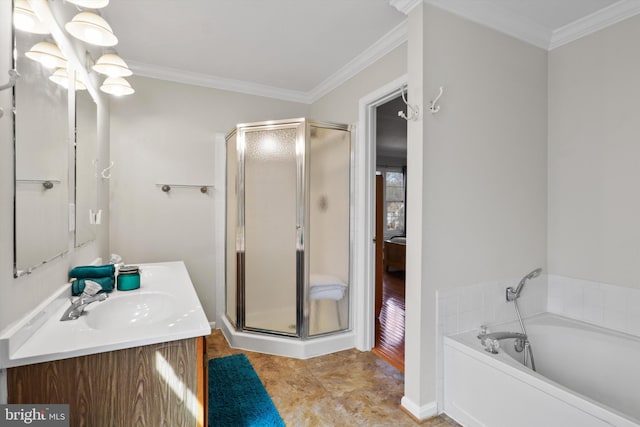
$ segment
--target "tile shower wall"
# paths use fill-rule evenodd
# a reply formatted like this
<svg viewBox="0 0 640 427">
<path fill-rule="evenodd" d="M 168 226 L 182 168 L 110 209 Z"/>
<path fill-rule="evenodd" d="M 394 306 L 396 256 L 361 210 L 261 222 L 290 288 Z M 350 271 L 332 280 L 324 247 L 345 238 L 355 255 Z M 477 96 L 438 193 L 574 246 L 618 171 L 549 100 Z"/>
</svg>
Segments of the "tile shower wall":
<svg viewBox="0 0 640 427">
<path fill-rule="evenodd" d="M 509 279 L 509 280 L 479 283 L 474 285 L 439 291 L 437 293 L 437 387 L 439 411 L 443 410 L 440 406 L 443 401 L 443 361 L 442 356 L 444 336 L 463 332 L 479 328 L 480 325 L 492 325 L 515 321 L 517 319 L 513 303 L 506 301 L 505 293 L 506 287 L 518 285 L 520 278 Z M 547 311 L 547 278 L 544 274 L 527 282 L 518 301 L 522 317 L 527 317 Z"/>
<path fill-rule="evenodd" d="M 630 288 L 562 276 L 548 275 L 548 299 L 547 310 L 552 313 L 611 329 L 635 335 L 640 337 L 640 289 Z"/>
</svg>

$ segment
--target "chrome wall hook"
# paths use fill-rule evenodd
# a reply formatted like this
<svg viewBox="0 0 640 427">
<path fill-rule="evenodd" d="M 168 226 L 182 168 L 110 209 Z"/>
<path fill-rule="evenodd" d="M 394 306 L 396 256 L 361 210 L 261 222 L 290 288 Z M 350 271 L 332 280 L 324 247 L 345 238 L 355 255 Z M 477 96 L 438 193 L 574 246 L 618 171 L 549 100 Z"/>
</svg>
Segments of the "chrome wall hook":
<svg viewBox="0 0 640 427">
<path fill-rule="evenodd" d="M 440 106 L 437 103 L 443 94 L 443 87 L 439 87 L 439 93 L 435 99 L 430 102 L 430 106 L 429 109 L 433 115 L 434 114 L 436 113 L 440 110 Z"/>
<path fill-rule="evenodd" d="M 405 96 L 405 88 L 403 85 L 401 88 L 401 94 L 403 101 L 407 107 L 407 114 L 403 111 L 399 111 L 398 116 L 403 118 L 408 121 L 410 120 L 414 121 L 418 121 L 420 115 L 419 106 L 415 105 L 410 105 L 407 100 Z"/>
</svg>

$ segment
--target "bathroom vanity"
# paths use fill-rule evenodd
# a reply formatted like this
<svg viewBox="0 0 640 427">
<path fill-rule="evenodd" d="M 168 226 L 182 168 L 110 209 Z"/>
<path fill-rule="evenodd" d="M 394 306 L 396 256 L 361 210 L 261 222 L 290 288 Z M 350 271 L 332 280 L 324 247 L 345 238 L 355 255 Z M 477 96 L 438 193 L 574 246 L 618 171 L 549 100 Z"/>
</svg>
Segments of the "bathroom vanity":
<svg viewBox="0 0 640 427">
<path fill-rule="evenodd" d="M 120 426 L 126 425 L 157 426 L 204 426 L 206 361 L 204 338 L 211 330 L 183 263 L 141 264 L 141 288 L 133 291 L 113 291 L 105 301 L 90 304 L 79 319 L 63 322 L 58 320 L 69 304 L 70 286 L 66 285 L 24 319 L 0 337 L 0 367 L 7 368 L 8 403 L 65 403 L 70 405 L 71 425 Z"/>
</svg>

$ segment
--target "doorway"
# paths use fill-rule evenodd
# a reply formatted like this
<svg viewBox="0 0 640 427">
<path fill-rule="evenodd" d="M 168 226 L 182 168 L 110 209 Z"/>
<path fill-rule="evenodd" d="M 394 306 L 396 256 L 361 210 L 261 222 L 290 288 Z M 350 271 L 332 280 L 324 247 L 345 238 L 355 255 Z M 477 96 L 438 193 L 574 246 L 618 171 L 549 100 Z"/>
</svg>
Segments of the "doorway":
<svg viewBox="0 0 640 427">
<path fill-rule="evenodd" d="M 375 203 L 375 314 L 375 334 L 373 352 L 404 373 L 405 335 L 405 313 L 406 203 L 407 131 L 407 121 L 398 115 L 399 111 L 406 111 L 406 106 L 399 93 L 398 96 L 376 107 L 375 122 L 375 160 L 376 180 Z"/>
</svg>

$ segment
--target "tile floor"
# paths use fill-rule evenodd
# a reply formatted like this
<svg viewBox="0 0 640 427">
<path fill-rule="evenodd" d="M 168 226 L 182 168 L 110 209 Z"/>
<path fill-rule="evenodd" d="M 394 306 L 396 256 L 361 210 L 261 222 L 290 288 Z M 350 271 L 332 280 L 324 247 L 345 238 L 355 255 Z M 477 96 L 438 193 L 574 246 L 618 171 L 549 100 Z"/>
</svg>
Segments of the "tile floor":
<svg viewBox="0 0 640 427">
<path fill-rule="evenodd" d="M 308 426 L 318 427 L 323 426 L 391 426 L 395 427 L 410 426 L 446 427 L 459 426 L 454 421 L 445 416 L 434 418 L 418 424 L 400 408 L 400 401 L 403 395 L 404 379 L 403 374 L 370 352 L 361 352 L 354 349 L 306 360 L 301 360 L 246 351 L 231 349 L 220 330 L 215 330 L 207 338 L 207 352 L 209 359 L 243 352 L 247 355 L 287 426 L 291 427 Z"/>
</svg>

